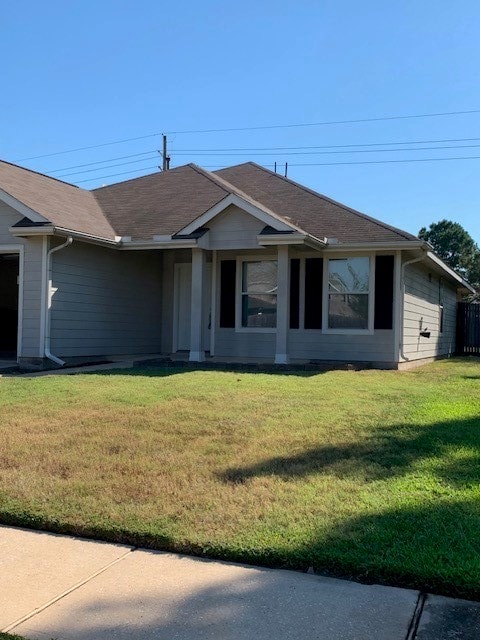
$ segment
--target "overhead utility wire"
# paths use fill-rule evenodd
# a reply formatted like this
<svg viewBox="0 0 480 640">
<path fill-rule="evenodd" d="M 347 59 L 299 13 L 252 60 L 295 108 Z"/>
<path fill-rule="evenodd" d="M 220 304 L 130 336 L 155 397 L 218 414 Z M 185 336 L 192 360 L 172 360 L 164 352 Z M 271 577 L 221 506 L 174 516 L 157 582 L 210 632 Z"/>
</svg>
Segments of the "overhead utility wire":
<svg viewBox="0 0 480 640">
<path fill-rule="evenodd" d="M 480 156 L 468 156 L 464 157 L 429 158 L 415 159 L 397 159 L 389 160 L 367 161 L 336 162 L 332 163 L 289 163 L 289 167 L 306 167 L 348 165 L 380 164 L 399 163 L 414 163 L 421 162 L 444 161 L 471 160 L 480 159 Z M 76 181 L 76 184 L 103 179 L 116 176 L 130 174 L 134 172 L 151 169 L 158 169 L 158 166 L 151 166 L 139 169 L 103 176 Z M 209 165 L 202 167 L 208 169 L 217 169 L 228 168 L 228 165 L 217 165 L 207 166 Z M 271 167 L 275 166 L 271 164 L 269 165 L 261 165 L 265 167 Z"/>
<path fill-rule="evenodd" d="M 197 130 L 167 131 L 166 133 L 172 135 L 182 134 L 203 133 L 229 132 L 242 131 L 264 130 L 286 128 L 294 128 L 320 126 L 343 124 L 360 123 L 396 120 L 435 117 L 480 113 L 480 109 L 474 110 L 420 114 L 395 116 L 388 116 L 373 118 L 351 119 L 347 120 L 329 121 L 307 123 L 280 125 L 257 126 L 251 127 L 226 128 Z"/>
<path fill-rule="evenodd" d="M 216 151 L 277 151 L 288 150 L 311 149 L 351 148 L 356 147 L 382 146 L 395 145 L 420 144 L 436 144 L 454 142 L 467 142 L 480 140 L 479 136 L 474 138 L 443 139 L 437 140 L 425 140 L 403 141 L 368 143 L 361 143 L 337 145 L 306 146 L 284 147 L 250 147 L 228 148 L 190 149 L 177 148 L 172 150 L 173 153 L 186 152 L 192 153 Z"/>
<path fill-rule="evenodd" d="M 127 171 L 108 175 L 99 177 L 84 179 L 85 180 L 75 181 L 76 184 L 97 180 L 101 180 L 106 178 L 118 176 L 123 175 L 130 174 L 134 172 L 144 171 L 152 169 L 158 169 L 158 164 L 153 166 L 145 167 L 137 169 L 132 169 L 131 171 Z"/>
<path fill-rule="evenodd" d="M 153 159 L 155 156 L 151 158 L 145 158 L 145 157 L 134 160 L 131 160 L 126 162 L 118 163 L 110 165 L 88 169 L 83 169 L 83 170 L 70 173 L 62 174 L 55 177 L 59 178 L 68 177 L 68 176 L 77 175 L 94 172 L 111 168 L 133 164 L 139 162 L 143 162 L 147 160 Z"/>
<path fill-rule="evenodd" d="M 24 161 L 37 159 L 71 153 L 108 146 L 145 139 L 158 136 L 165 134 L 172 135 L 196 133 L 205 133 L 247 131 L 309 127 L 372 122 L 423 118 L 473 114 L 480 113 L 480 109 L 458 111 L 392 116 L 386 116 L 374 118 L 353 119 L 349 120 L 328 121 L 308 123 L 300 123 L 281 125 L 267 125 L 263 126 L 194 130 L 170 131 L 158 132 L 130 138 L 111 141 L 99 144 L 81 147 L 29 157 L 22 158 L 16 161 Z"/>
<path fill-rule="evenodd" d="M 285 156 L 300 155 L 319 155 L 342 154 L 378 153 L 387 153 L 411 151 L 437 150 L 448 149 L 479 148 L 480 144 L 472 145 L 455 145 L 451 146 L 419 147 L 400 148 L 388 149 L 368 149 L 358 150 L 360 149 L 339 151 L 340 150 L 330 151 L 289 151 Z M 206 157 L 226 157 L 239 156 L 244 157 L 245 155 L 252 156 L 258 156 L 277 155 L 277 152 L 262 152 L 260 153 L 254 152 L 249 154 L 243 153 L 199 153 L 193 155 Z M 175 153 L 174 155 L 192 155 L 194 154 L 180 153 Z"/>
<path fill-rule="evenodd" d="M 286 156 L 299 155 L 303 156 L 310 155 L 352 154 L 367 153 L 371 153 L 417 151 L 444 149 L 478 148 L 480 145 L 475 145 L 446 146 L 393 149 L 374 149 L 362 150 L 340 151 L 297 152 L 289 152 Z M 142 158 L 121 163 L 117 163 L 105 166 L 81 170 L 74 172 L 57 175 L 56 178 L 61 178 L 84 174 L 127 165 L 142 162 L 149 159 L 153 159 L 155 156 L 151 158 Z M 245 157 L 245 154 L 203 154 L 209 157 L 229 157 L 236 156 Z M 263 157 L 269 155 L 277 155 L 274 153 L 252 153 L 247 157 Z M 294 165 L 290 164 L 290 166 L 300 166 Z"/>
<path fill-rule="evenodd" d="M 157 152 L 158 151 L 154 149 L 149 151 L 133 154 L 121 156 L 118 156 L 114 158 L 110 158 L 105 160 L 94 161 L 87 163 L 66 167 L 59 169 L 49 170 L 48 173 L 55 173 L 72 169 L 81 168 L 99 164 L 103 164 L 108 162 L 142 156 Z"/>
<path fill-rule="evenodd" d="M 341 153 L 365 153 L 432 150 L 441 149 L 474 148 L 480 145 L 455 145 L 453 146 L 444 146 L 409 148 L 356 150 L 348 151 L 326 151 L 313 153 L 309 152 L 298 152 L 292 151 L 285 155 L 315 155 Z M 351 145 L 339 145 L 300 147 L 279 147 L 265 148 L 279 151 L 301 149 L 320 149 L 347 148 L 367 146 L 374 147 L 381 146 L 387 144 L 403 145 L 404 144 L 415 144 L 414 142 L 397 142 L 395 143 L 370 143 Z M 158 153 L 155 149 L 147 152 L 116 157 L 104 160 L 81 164 L 44 172 L 48 175 L 71 169 L 88 167 L 118 160 L 138 157 Z M 244 149 L 230 150 L 233 151 L 245 151 L 245 153 L 239 154 L 235 153 L 225 154 L 195 152 L 193 149 L 187 154 L 186 150 L 180 152 L 176 152 L 175 155 L 203 155 L 215 157 L 220 156 L 251 155 L 277 155 L 273 153 L 252 153 L 252 151 L 262 150 L 260 148 L 256 149 L 252 148 L 252 150 Z M 456 141 L 480 140 L 480 138 L 469 138 L 467 139 L 452 139 L 448 140 L 430 141 L 433 143 L 437 142 Z M 106 166 L 101 166 L 94 170 L 101 170 L 121 165 L 108 165 Z M 85 173 L 82 171 L 64 175 L 76 175 L 76 173 Z M 416 144 L 425 144 L 428 141 L 420 141 Z M 132 163 L 138 162 L 140 160 L 134 160 Z M 226 149 L 223 151 L 230 151 Z M 143 160 L 148 158 L 141 158 Z"/>
</svg>

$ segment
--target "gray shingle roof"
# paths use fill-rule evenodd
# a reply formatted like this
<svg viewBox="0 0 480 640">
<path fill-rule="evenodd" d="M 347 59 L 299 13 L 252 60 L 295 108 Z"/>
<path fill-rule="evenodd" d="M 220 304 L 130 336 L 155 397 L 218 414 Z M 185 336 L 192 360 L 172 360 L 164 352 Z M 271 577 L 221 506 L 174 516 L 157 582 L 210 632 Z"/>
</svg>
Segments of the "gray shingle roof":
<svg viewBox="0 0 480 640">
<path fill-rule="evenodd" d="M 110 239 L 115 238 L 115 233 L 100 207 L 92 192 L 30 170 L 0 160 L 0 188 L 8 194 L 48 220 L 57 226 L 100 237 Z"/>
<path fill-rule="evenodd" d="M 0 162 L 0 188 L 58 226 L 92 235 L 110 239 L 116 236 L 129 236 L 138 240 L 151 240 L 153 235 L 173 235 L 195 220 L 230 194 L 234 194 L 294 224 L 317 238 L 337 238 L 339 242 L 384 242 L 417 240 L 415 236 L 385 224 L 326 197 L 253 163 L 246 163 L 213 172 L 209 172 L 192 164 L 126 181 L 89 191 L 5 162 Z"/>
<path fill-rule="evenodd" d="M 250 162 L 217 171 L 215 173 L 239 188 L 245 191 L 252 197 L 282 216 L 290 218 L 292 222 L 317 238 L 329 237 L 336 238 L 341 242 L 381 242 L 411 240 L 418 240 L 415 236 L 352 209 L 291 180 L 270 171 L 254 163 Z"/>
</svg>

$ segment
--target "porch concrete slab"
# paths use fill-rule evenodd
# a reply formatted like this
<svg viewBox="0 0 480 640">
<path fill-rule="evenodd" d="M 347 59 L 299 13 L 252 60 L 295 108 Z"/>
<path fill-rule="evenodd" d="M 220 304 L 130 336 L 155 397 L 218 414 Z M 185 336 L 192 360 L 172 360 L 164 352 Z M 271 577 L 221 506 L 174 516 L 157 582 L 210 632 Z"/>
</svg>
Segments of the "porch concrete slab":
<svg viewBox="0 0 480 640">
<path fill-rule="evenodd" d="M 75 591 L 12 630 L 32 640 L 132 640 L 288 640 L 404 640 L 418 600 L 418 592 L 380 586 L 368 586 L 289 571 L 263 569 L 228 563 L 209 561 L 166 553 L 137 550 Z"/>
<path fill-rule="evenodd" d="M 480 603 L 432 595 L 428 595 L 422 613 L 415 640 L 480 640 Z"/>
<path fill-rule="evenodd" d="M 0 526 L 0 630 L 4 630 L 20 619 L 50 602 L 54 599 L 130 552 L 131 547 L 84 540 L 72 537 L 15 528 Z"/>
</svg>

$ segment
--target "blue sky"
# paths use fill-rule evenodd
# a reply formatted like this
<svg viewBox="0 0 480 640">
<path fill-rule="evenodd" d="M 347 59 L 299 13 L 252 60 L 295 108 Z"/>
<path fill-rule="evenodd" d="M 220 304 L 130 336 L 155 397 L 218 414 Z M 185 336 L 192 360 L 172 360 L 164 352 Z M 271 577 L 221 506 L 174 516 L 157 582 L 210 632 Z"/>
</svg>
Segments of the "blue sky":
<svg viewBox="0 0 480 640">
<path fill-rule="evenodd" d="M 90 188 L 151 172 L 160 161 L 155 152 L 161 145 L 160 133 L 368 119 L 396 116 L 480 110 L 480 4 L 473 0 L 445 1 L 303 1 L 185 2 L 101 0 L 35 2 L 20 0 L 3 5 L 0 21 L 0 54 L 2 61 L 2 90 L 0 100 L 0 157 Z M 364 212 L 412 232 L 444 217 L 460 222 L 480 244 L 480 158 L 480 123 L 480 112 L 460 115 L 212 133 L 168 133 L 173 167 L 192 161 L 211 168 L 252 160 L 267 166 L 289 162 L 289 177 Z M 473 159 L 381 164 L 377 161 L 467 156 Z M 138 140 L 45 157 L 39 156 L 141 136 Z M 367 161 L 371 164 L 338 164 L 334 166 L 297 166 L 308 164 Z M 311 149 L 282 150 L 278 147 L 318 147 Z M 383 146 L 342 147 L 338 145 L 379 145 Z"/>
</svg>

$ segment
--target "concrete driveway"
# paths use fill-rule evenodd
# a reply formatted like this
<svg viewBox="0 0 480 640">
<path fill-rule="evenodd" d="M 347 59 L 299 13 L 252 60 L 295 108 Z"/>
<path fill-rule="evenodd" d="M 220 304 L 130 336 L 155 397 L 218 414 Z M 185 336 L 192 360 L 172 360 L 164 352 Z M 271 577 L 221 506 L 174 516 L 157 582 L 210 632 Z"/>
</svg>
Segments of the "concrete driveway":
<svg viewBox="0 0 480 640">
<path fill-rule="evenodd" d="M 371 586 L 290 571 L 272 570 L 207 560 L 8 527 L 0 527 L 0 630 L 15 632 L 33 640 L 132 640 L 311 640 L 315 639 L 338 640 L 439 640 L 450 638 L 474 640 L 480 627 L 480 609 L 477 604 L 442 598 L 425 598 L 415 591 L 375 585 Z M 456 635 L 442 635 L 446 622 Z"/>
</svg>

